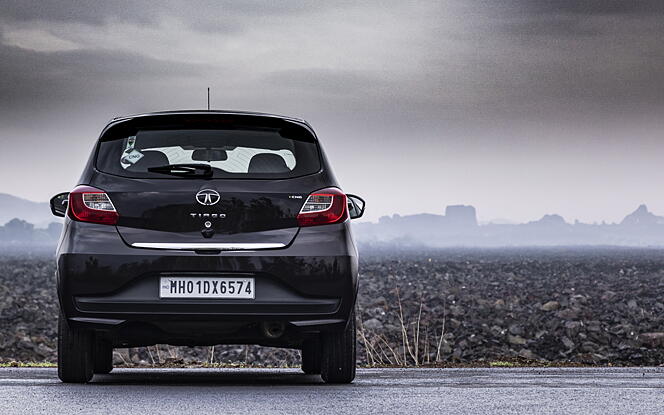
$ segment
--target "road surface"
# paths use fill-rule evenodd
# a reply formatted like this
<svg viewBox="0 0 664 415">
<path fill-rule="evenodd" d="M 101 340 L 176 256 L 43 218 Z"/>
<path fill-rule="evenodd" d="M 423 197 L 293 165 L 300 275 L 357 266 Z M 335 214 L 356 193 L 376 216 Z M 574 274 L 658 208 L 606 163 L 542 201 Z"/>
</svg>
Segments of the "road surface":
<svg viewBox="0 0 664 415">
<path fill-rule="evenodd" d="M 545 368 L 439 369 L 359 369 L 356 381 L 350 385 L 326 385 L 316 376 L 305 375 L 294 369 L 117 369 L 108 375 L 97 375 L 92 383 L 85 385 L 62 384 L 58 381 L 55 369 L 35 368 L 1 368 L 0 373 L 0 414 L 68 413 L 93 414 L 184 414 L 188 413 L 277 414 L 322 414 L 463 413 L 478 414 L 523 413 L 555 414 L 566 413 L 593 414 L 617 414 L 664 413 L 664 368 Z"/>
</svg>

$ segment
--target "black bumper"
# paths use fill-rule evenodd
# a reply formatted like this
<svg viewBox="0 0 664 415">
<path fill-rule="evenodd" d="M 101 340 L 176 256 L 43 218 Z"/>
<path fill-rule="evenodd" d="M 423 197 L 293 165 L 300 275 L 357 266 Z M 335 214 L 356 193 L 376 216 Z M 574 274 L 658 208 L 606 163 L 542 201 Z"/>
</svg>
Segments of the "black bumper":
<svg viewBox="0 0 664 415">
<path fill-rule="evenodd" d="M 303 228 L 291 245 L 283 249 L 246 252 L 224 252 L 213 255 L 190 252 L 131 248 L 123 242 L 114 227 L 69 221 L 58 250 L 57 278 L 59 299 L 64 314 L 72 324 L 105 333 L 117 343 L 147 344 L 160 342 L 169 343 L 204 344 L 218 342 L 259 342 L 251 337 L 259 332 L 260 322 L 283 322 L 292 336 L 345 325 L 354 306 L 357 290 L 357 256 L 347 223 L 309 229 Z M 224 299 L 159 299 L 159 280 L 161 276 L 175 274 L 183 276 L 254 277 L 256 297 L 252 300 Z M 171 330 L 168 325 L 176 325 L 179 329 Z"/>
</svg>

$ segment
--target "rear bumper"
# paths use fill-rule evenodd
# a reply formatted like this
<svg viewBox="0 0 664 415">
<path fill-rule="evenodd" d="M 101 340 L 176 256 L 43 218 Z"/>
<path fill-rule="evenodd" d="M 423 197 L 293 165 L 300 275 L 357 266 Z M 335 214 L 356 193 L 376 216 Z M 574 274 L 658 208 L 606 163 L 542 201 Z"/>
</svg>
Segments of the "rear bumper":
<svg viewBox="0 0 664 415">
<path fill-rule="evenodd" d="M 283 249 L 256 251 L 221 252 L 214 254 L 200 254 L 195 252 L 131 248 L 123 242 L 114 227 L 77 222 L 68 222 L 58 252 L 57 274 L 59 298 L 64 315 L 74 325 L 102 332 L 117 344 L 139 345 L 161 342 L 175 344 L 210 344 L 225 342 L 251 342 L 264 343 L 259 336 L 261 322 L 283 322 L 291 337 L 275 343 L 294 342 L 307 334 L 345 325 L 354 306 L 357 290 L 357 254 L 347 223 L 302 229 L 291 245 Z M 255 278 L 255 300 L 159 299 L 159 280 L 161 276 L 174 274 L 185 276 L 238 276 Z"/>
<path fill-rule="evenodd" d="M 204 276 L 225 277 L 241 276 L 254 278 L 256 289 L 256 299 L 203 299 L 159 298 L 158 291 L 160 274 L 150 273 L 142 276 L 111 293 L 103 295 L 73 295 L 73 301 L 76 312 L 91 315 L 103 314 L 115 318 L 121 318 L 128 315 L 134 318 L 149 319 L 165 315 L 178 319 L 202 316 L 211 318 L 240 316 L 247 319 L 291 319 L 300 316 L 326 316 L 333 315 L 339 310 L 342 298 L 334 296 L 306 296 L 299 294 L 297 290 L 282 283 L 269 274 L 255 273 L 238 273 L 226 272 L 183 272 L 169 273 L 169 275 L 206 277 Z"/>
</svg>

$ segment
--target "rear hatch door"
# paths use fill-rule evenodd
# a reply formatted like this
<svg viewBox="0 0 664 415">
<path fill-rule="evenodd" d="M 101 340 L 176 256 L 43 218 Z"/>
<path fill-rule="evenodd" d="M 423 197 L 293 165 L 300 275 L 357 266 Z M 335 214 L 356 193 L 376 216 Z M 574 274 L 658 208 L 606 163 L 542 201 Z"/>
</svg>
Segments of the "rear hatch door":
<svg viewBox="0 0 664 415">
<path fill-rule="evenodd" d="M 319 182 L 323 175 L 317 141 L 307 126 L 280 119 L 223 115 L 215 116 L 159 117 L 129 121 L 107 129 L 100 138 L 95 165 L 98 172 L 91 184 L 107 192 L 120 216 L 116 228 L 127 243 L 138 248 L 188 249 L 275 249 L 289 245 L 298 231 L 297 216 L 309 192 L 324 186 Z M 197 166 L 193 173 L 181 166 Z"/>
<path fill-rule="evenodd" d="M 239 184 L 220 181 L 197 183 L 186 181 L 140 181 L 135 189 L 107 191 L 121 217 L 116 227 L 125 241 L 132 246 L 150 248 L 196 249 L 197 246 L 224 249 L 264 249 L 285 247 L 290 244 L 298 231 L 297 216 L 306 195 L 289 191 L 274 191 L 275 187 L 268 182 L 247 183 L 243 182 Z"/>
</svg>

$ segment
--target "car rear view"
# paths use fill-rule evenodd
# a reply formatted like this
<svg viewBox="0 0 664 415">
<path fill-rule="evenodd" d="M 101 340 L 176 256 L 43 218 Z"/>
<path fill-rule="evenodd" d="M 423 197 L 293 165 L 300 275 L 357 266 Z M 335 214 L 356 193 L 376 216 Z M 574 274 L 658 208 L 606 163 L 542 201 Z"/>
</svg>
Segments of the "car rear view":
<svg viewBox="0 0 664 415">
<path fill-rule="evenodd" d="M 342 193 L 313 130 L 302 120 L 264 114 L 204 111 L 143 114 L 114 120 L 103 130 L 78 184 L 71 192 L 56 195 L 50 203 L 54 214 L 65 216 L 65 225 L 57 253 L 57 274 L 60 305 L 58 366 L 60 378 L 66 382 L 88 382 L 94 374 L 112 371 L 112 348 L 146 346 L 160 343 L 189 346 L 224 344 L 254 344 L 301 349 L 304 373 L 320 373 L 326 382 L 351 382 L 355 375 L 355 332 L 354 309 L 357 290 L 357 253 L 350 230 L 349 219 L 363 215 L 364 202 L 358 197 Z"/>
</svg>

